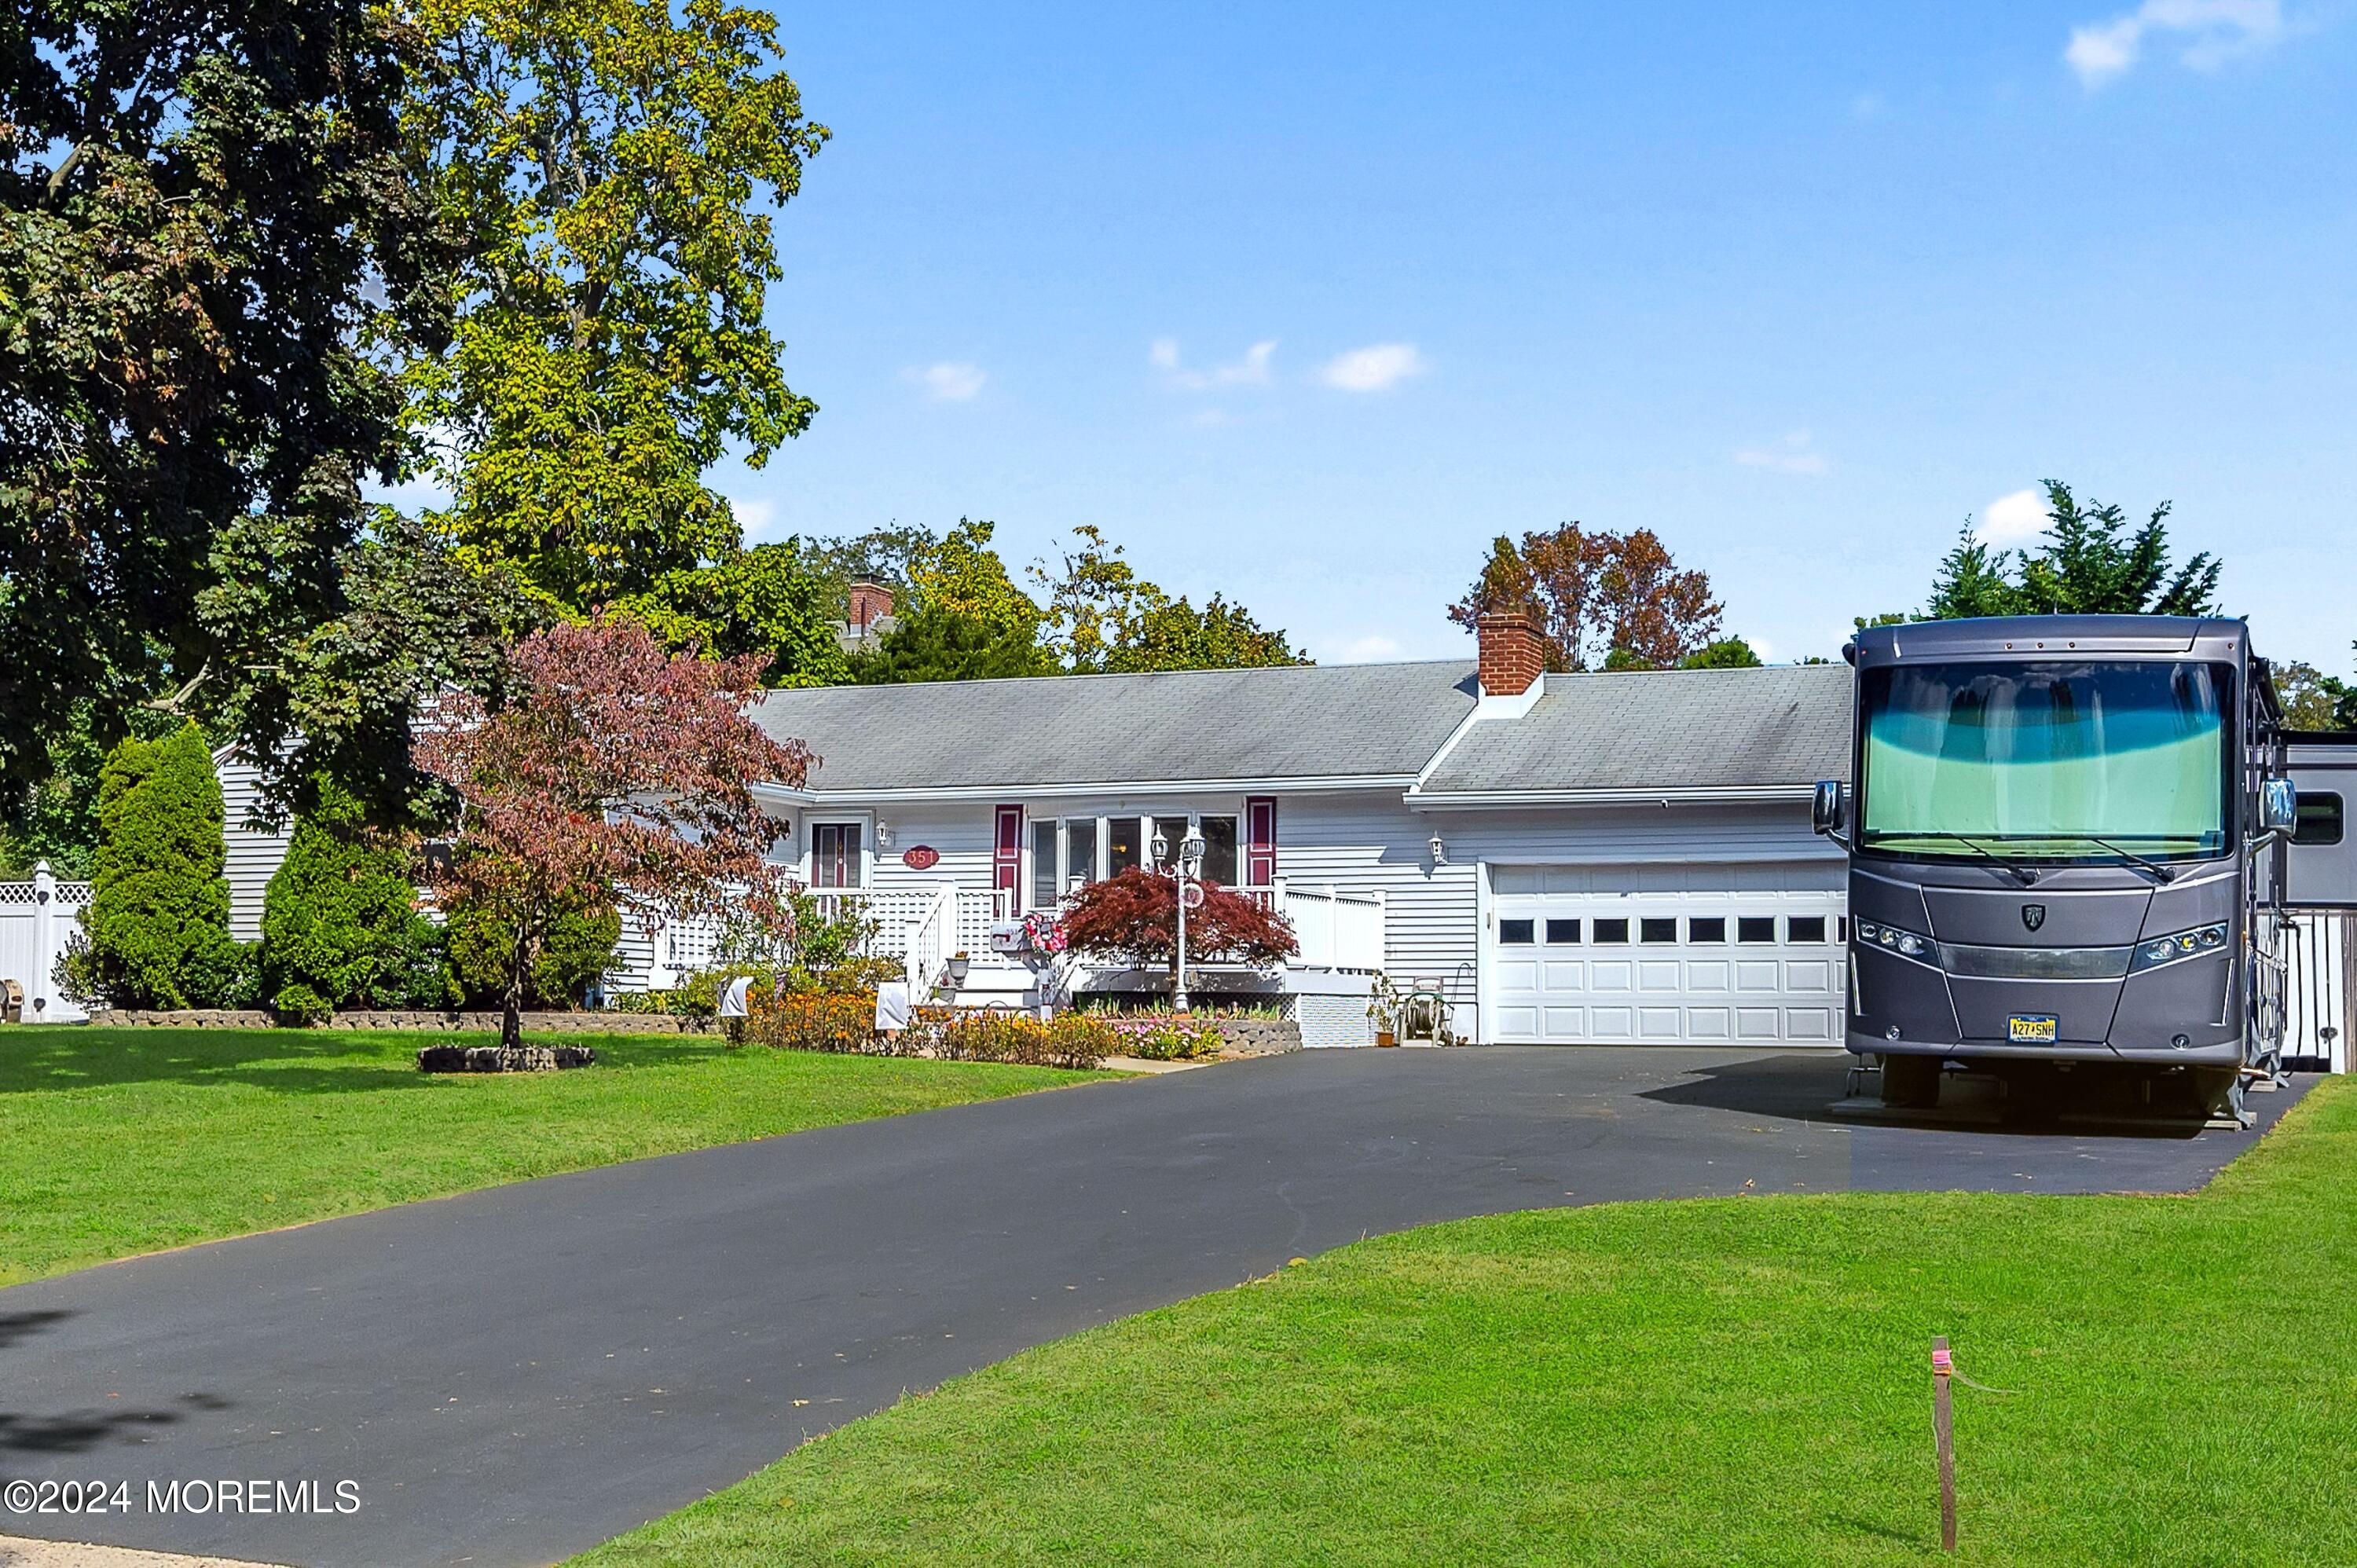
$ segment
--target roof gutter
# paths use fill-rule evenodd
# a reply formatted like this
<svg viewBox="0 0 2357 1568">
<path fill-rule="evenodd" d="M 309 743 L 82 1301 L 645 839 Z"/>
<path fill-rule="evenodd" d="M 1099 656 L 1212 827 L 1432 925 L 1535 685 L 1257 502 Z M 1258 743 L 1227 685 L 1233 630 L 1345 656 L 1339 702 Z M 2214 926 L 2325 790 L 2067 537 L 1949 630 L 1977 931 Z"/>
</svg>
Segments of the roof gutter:
<svg viewBox="0 0 2357 1568">
<path fill-rule="evenodd" d="M 762 801 L 800 806 L 845 806 L 914 801 L 998 801 L 1115 795 L 1203 793 L 1308 793 L 1365 789 L 1400 790 L 1415 784 L 1414 774 L 1391 774 L 1211 779 L 1136 779 L 1111 781 L 852 789 L 795 788 L 771 783 L 754 784 L 752 793 Z"/>
<path fill-rule="evenodd" d="M 1402 797 L 1407 808 L 1417 811 L 1604 807 L 1658 805 L 1663 807 L 1735 803 L 1783 803 L 1810 801 L 1813 793 L 1813 785 L 1778 785 L 1647 789 L 1634 789 L 1427 791 L 1411 789 Z"/>
</svg>

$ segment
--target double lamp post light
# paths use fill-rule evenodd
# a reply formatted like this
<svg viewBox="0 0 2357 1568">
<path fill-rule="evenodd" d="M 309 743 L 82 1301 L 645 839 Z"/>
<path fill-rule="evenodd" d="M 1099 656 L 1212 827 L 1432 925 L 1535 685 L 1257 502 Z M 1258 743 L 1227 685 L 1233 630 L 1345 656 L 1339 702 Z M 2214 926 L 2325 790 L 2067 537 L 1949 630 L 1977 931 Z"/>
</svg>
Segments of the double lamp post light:
<svg viewBox="0 0 2357 1568">
<path fill-rule="evenodd" d="M 1179 847 L 1175 874 L 1178 886 L 1177 951 L 1173 1008 L 1179 1013 L 1189 1012 L 1190 1005 L 1187 986 L 1187 913 L 1203 898 L 1200 880 L 1206 845 L 1199 817 L 1190 814 Z M 1157 829 L 1151 846 L 1156 865 L 1164 863 L 1170 850 L 1167 840 Z"/>
</svg>

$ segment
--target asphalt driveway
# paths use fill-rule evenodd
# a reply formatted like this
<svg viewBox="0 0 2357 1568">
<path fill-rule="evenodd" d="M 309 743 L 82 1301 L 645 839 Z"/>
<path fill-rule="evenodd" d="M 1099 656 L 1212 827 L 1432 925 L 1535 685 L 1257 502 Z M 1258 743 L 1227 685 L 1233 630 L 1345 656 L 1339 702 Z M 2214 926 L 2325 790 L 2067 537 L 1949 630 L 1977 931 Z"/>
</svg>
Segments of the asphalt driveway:
<svg viewBox="0 0 2357 1568">
<path fill-rule="evenodd" d="M 0 1292 L 0 1477 L 128 1483 L 130 1507 L 74 1517 L 0 1515 L 0 1530 L 306 1564 L 526 1563 L 560 1558 L 737 1480 L 809 1437 L 1031 1345 L 1156 1305 L 1224 1286 L 1369 1234 L 1489 1212 L 1636 1197 L 1851 1189 L 2190 1190 L 2249 1144 L 2251 1133 L 2166 1138 L 1848 1126 L 1823 1119 L 1846 1062 L 1819 1056 L 1677 1050 L 1504 1048 L 1311 1053 L 960 1107 L 590 1171 L 127 1262 Z M 191 1482 L 177 1512 L 153 1511 L 148 1483 Z M 2264 1126 L 2296 1095 L 2259 1096 Z"/>
</svg>

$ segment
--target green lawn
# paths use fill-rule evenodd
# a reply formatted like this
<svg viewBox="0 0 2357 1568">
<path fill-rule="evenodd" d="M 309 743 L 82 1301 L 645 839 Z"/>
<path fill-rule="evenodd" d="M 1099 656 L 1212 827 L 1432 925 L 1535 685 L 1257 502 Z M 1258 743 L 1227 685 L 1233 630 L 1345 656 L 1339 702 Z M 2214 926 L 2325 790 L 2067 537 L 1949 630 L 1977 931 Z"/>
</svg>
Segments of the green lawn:
<svg viewBox="0 0 2357 1568">
<path fill-rule="evenodd" d="M 1076 1075 L 1038 1069 L 726 1048 L 709 1036 L 594 1037 L 598 1065 L 554 1074 L 425 1076 L 413 1064 L 419 1045 L 492 1037 L 371 1032 L 0 1027 L 0 1285 L 126 1255 L 614 1162 L 1068 1084 Z"/>
<path fill-rule="evenodd" d="M 1963 1560 L 1980 1563 L 2357 1563 L 2357 1082 L 2323 1087 L 2201 1197 L 1832 1196 L 1635 1204 L 1457 1223 L 1347 1247 L 1265 1280 L 1048 1345 L 814 1442 L 739 1486 L 589 1554 L 591 1564 L 942 1562 L 1870 1563 L 1938 1561 L 1927 1346 L 1946 1332 L 1964 1371 L 2011 1396 L 1957 1391 Z"/>
</svg>

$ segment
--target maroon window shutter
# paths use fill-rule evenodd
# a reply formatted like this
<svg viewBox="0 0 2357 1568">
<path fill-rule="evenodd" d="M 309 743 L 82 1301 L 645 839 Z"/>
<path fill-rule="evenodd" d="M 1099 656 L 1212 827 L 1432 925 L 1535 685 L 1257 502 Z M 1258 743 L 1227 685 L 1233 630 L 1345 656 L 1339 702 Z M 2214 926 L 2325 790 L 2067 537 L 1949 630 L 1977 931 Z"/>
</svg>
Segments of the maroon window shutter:
<svg viewBox="0 0 2357 1568">
<path fill-rule="evenodd" d="M 1025 811 L 1020 805 L 1002 805 L 996 808 L 994 855 L 994 886 L 1000 891 L 1012 892 L 1019 886 L 1020 856 Z"/>
<path fill-rule="evenodd" d="M 1246 885 L 1256 887 L 1271 886 L 1275 878 L 1276 867 L 1276 800 L 1270 797 L 1248 798 L 1245 803 L 1247 822 Z"/>
</svg>

